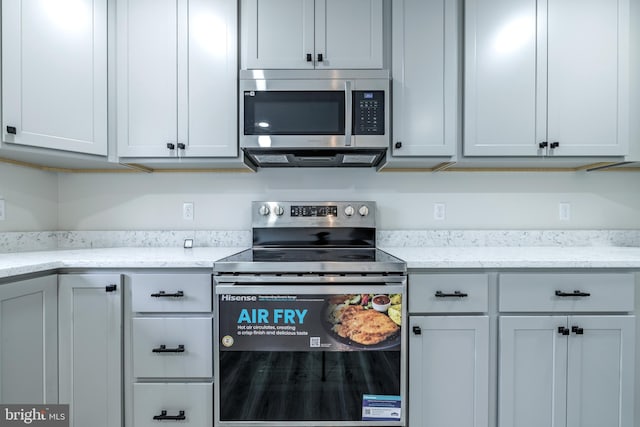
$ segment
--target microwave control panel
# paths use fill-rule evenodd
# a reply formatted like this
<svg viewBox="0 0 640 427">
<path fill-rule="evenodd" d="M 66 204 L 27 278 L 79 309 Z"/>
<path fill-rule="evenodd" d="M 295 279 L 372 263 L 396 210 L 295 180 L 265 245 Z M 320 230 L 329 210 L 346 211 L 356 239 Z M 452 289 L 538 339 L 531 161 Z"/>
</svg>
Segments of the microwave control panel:
<svg viewBox="0 0 640 427">
<path fill-rule="evenodd" d="M 384 91 L 363 91 L 357 90 L 353 92 L 353 128 L 352 133 L 355 135 L 385 135 L 385 106 Z"/>
</svg>

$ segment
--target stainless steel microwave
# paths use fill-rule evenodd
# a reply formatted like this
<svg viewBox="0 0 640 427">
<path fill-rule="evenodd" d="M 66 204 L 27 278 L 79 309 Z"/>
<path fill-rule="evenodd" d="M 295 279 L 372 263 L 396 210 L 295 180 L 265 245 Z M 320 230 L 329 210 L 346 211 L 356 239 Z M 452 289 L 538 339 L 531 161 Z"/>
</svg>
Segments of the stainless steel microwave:
<svg viewBox="0 0 640 427">
<path fill-rule="evenodd" d="M 240 146 L 245 155 L 245 159 L 260 167 L 307 166 L 377 166 L 384 161 L 390 141 L 390 80 L 388 70 L 243 70 L 240 74 L 239 102 L 240 114 Z"/>
</svg>

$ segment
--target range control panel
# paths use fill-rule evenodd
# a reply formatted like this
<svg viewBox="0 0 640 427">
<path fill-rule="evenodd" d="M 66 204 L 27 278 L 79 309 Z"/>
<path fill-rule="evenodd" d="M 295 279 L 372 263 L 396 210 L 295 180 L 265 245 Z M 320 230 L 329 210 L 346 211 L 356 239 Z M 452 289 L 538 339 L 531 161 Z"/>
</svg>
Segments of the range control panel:
<svg viewBox="0 0 640 427">
<path fill-rule="evenodd" d="M 376 205 L 373 201 L 327 202 L 279 202 L 265 201 L 263 202 L 253 202 L 252 224 L 254 228 L 259 227 L 306 227 L 310 226 L 343 227 L 375 227 L 375 217 Z"/>
<path fill-rule="evenodd" d="M 363 91 L 357 90 L 353 92 L 353 126 L 352 133 L 355 135 L 385 135 L 385 106 L 384 91 Z"/>
</svg>

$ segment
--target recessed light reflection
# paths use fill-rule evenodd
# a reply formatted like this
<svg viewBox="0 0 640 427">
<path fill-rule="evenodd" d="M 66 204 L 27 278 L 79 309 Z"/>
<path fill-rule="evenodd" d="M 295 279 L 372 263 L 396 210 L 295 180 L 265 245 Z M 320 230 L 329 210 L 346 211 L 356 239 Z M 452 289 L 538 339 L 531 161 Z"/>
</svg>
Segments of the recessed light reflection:
<svg viewBox="0 0 640 427">
<path fill-rule="evenodd" d="M 271 147 L 271 137 L 267 135 L 262 135 L 258 137 L 258 145 L 261 147 Z"/>
<path fill-rule="evenodd" d="M 270 126 L 271 125 L 267 122 L 263 121 L 257 123 L 258 127 L 265 128 L 269 128 Z"/>
</svg>

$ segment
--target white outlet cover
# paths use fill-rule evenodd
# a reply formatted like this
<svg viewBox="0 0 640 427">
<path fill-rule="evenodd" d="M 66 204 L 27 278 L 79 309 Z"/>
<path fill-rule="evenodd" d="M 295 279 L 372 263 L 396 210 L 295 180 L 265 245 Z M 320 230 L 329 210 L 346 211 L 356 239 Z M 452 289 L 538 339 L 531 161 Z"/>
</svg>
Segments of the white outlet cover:
<svg viewBox="0 0 640 427">
<path fill-rule="evenodd" d="M 186 220 L 193 220 L 194 218 L 194 206 L 193 202 L 187 202 L 183 203 L 183 219 Z"/>
<path fill-rule="evenodd" d="M 562 221 L 569 221 L 571 218 L 571 207 L 570 203 L 564 202 L 560 202 L 559 205 L 559 220 Z"/>
<path fill-rule="evenodd" d="M 6 207 L 4 199 L 0 199 L 0 221 L 4 221 L 6 219 L 5 208 Z"/>
<path fill-rule="evenodd" d="M 433 208 L 434 208 L 433 213 L 434 220 L 439 220 L 437 221 L 445 220 L 446 216 L 446 207 L 444 203 L 434 203 Z"/>
</svg>

